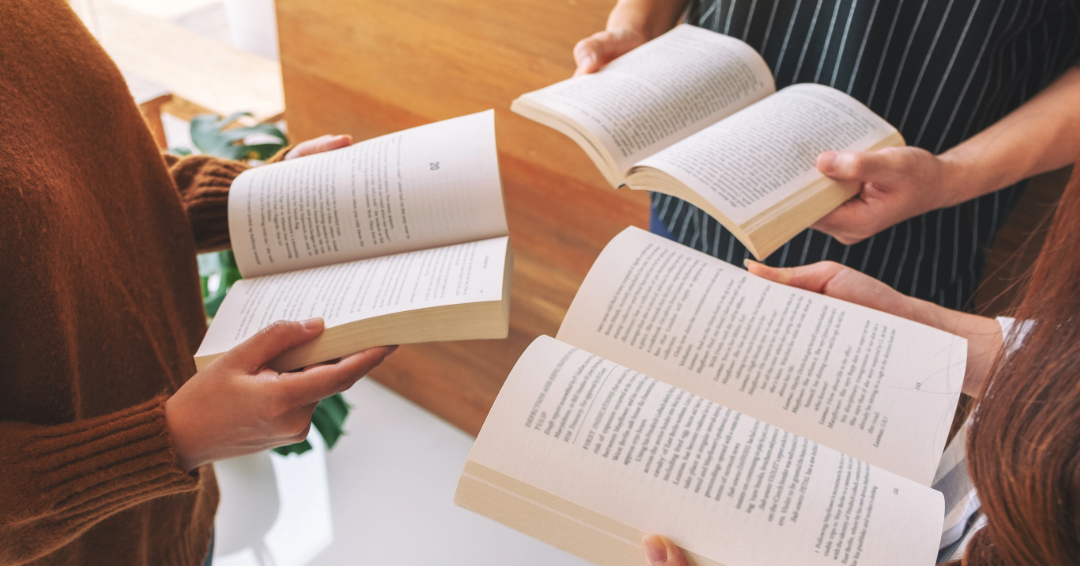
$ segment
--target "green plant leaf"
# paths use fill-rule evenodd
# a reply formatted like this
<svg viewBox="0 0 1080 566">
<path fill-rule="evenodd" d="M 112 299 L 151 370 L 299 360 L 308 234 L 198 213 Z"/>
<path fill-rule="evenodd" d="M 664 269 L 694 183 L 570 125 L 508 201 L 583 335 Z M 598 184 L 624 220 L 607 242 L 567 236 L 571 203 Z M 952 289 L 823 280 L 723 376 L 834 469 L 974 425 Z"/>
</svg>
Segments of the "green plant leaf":
<svg viewBox="0 0 1080 566">
<path fill-rule="evenodd" d="M 236 281 L 240 280 L 241 276 L 236 265 L 235 257 L 231 251 L 224 251 L 215 253 L 201 254 L 197 257 L 205 311 L 209 318 L 213 318 L 218 310 L 226 295 Z"/>
<path fill-rule="evenodd" d="M 312 422 L 323 438 L 328 449 L 332 448 L 344 433 L 343 425 L 349 413 L 351 408 L 341 394 L 336 394 L 321 401 L 313 414 Z"/>
<path fill-rule="evenodd" d="M 226 129 L 242 116 L 251 116 L 249 112 L 236 112 L 223 118 L 209 114 L 195 116 L 191 121 L 190 132 L 193 143 L 202 153 L 228 159 L 241 160 L 251 159 L 266 160 L 288 144 L 287 136 L 274 124 L 257 124 L 253 126 L 242 126 Z M 277 138 L 277 142 L 267 142 L 248 145 L 242 141 L 252 134 L 262 134 Z"/>
<path fill-rule="evenodd" d="M 271 449 L 276 453 L 283 456 L 287 456 L 291 454 L 302 454 L 310 450 L 313 448 L 307 440 L 301 442 L 279 447 Z"/>
<path fill-rule="evenodd" d="M 264 144 L 258 144 L 238 146 L 243 148 L 247 153 L 243 159 L 255 159 L 264 161 L 272 157 L 284 147 L 288 144 L 280 143 L 266 143 Z"/>
<path fill-rule="evenodd" d="M 332 449 L 344 433 L 343 425 L 350 411 L 351 407 L 344 399 L 341 394 L 336 394 L 321 401 L 317 406 L 312 417 L 312 424 L 323 438 L 328 450 Z M 301 454 L 313 449 L 308 440 L 302 442 L 276 448 L 272 451 L 284 456 L 291 454 Z"/>
</svg>

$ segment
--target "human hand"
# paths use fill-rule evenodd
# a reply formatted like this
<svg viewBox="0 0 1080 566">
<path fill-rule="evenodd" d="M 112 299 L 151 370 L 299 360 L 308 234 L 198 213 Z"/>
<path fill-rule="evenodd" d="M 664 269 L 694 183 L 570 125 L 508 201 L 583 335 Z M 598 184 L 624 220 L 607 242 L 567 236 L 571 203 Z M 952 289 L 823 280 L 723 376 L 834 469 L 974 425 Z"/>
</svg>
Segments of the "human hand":
<svg viewBox="0 0 1080 566">
<path fill-rule="evenodd" d="M 573 52 L 576 64 L 575 76 L 593 73 L 598 71 L 618 57 L 643 44 L 649 40 L 644 30 L 622 26 L 614 28 L 610 27 L 578 42 L 575 46 Z"/>
<path fill-rule="evenodd" d="M 865 274 L 838 263 L 826 261 L 792 268 L 777 268 L 747 259 L 745 265 L 750 273 L 772 281 L 821 294 L 912 320 L 916 320 L 916 300 L 903 294 L 884 283 Z"/>
<path fill-rule="evenodd" d="M 832 151 L 821 154 L 817 161 L 817 168 L 825 175 L 836 180 L 862 182 L 860 193 L 815 223 L 812 228 L 829 234 L 845 245 L 855 244 L 904 220 L 932 210 L 956 204 L 968 199 L 961 196 L 960 187 L 951 162 L 920 148 L 907 146 L 887 148 L 874 152 Z"/>
<path fill-rule="evenodd" d="M 285 155 L 283 159 L 287 160 L 306 156 L 350 146 L 352 141 L 351 135 L 324 135 L 319 137 L 301 142 L 294 147 Z"/>
<path fill-rule="evenodd" d="M 1003 339 L 1000 326 L 995 319 L 952 310 L 933 303 L 904 295 L 884 283 L 853 269 L 834 262 L 821 262 L 793 268 L 775 268 L 747 259 L 746 266 L 751 273 L 776 282 L 814 292 L 898 316 L 963 337 L 968 341 L 966 368 L 962 391 L 969 396 L 978 397 L 1003 349 Z"/>
<path fill-rule="evenodd" d="M 647 535 L 642 538 L 642 544 L 648 561 L 650 566 L 687 566 L 687 562 L 681 550 L 668 538 L 658 535 Z"/>
<path fill-rule="evenodd" d="M 597 72 L 618 57 L 673 28 L 685 9 L 686 0 L 619 0 L 609 15 L 605 30 L 579 41 L 575 46 L 573 52 L 576 64 L 575 76 Z"/>
<path fill-rule="evenodd" d="M 320 400 L 348 389 L 395 350 L 396 346 L 370 348 L 332 363 L 316 365 L 295 373 L 279 373 L 266 367 L 269 362 L 285 351 L 315 339 L 324 329 L 323 319 L 312 319 L 301 322 L 277 321 L 218 358 L 184 384 L 165 404 L 166 424 L 181 466 L 188 471 L 211 462 L 301 441 L 306 438 L 315 408 Z"/>
</svg>

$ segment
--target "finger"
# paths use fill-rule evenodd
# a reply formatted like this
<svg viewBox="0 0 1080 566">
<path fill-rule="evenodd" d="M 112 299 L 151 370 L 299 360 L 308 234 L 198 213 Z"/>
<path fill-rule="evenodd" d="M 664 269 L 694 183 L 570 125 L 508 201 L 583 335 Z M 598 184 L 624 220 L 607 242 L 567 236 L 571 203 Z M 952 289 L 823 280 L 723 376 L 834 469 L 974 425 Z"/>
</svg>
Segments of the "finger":
<svg viewBox="0 0 1080 566">
<path fill-rule="evenodd" d="M 619 29 L 612 31 L 605 31 L 599 32 L 581 41 L 575 46 L 574 53 L 577 64 L 575 76 L 596 72 L 623 54 L 644 43 L 644 37 L 639 33 L 624 29 Z"/>
<path fill-rule="evenodd" d="M 878 224 L 883 222 L 868 203 L 860 198 L 856 197 L 848 201 L 813 224 L 810 228 L 826 233 L 845 245 L 853 245 L 881 231 L 885 226 L 879 228 Z"/>
<path fill-rule="evenodd" d="M 297 158 L 342 148 L 351 145 L 353 139 L 348 135 L 323 135 L 323 136 L 302 142 L 287 154 L 285 158 L 290 159 Z"/>
<path fill-rule="evenodd" d="M 748 270 L 753 274 L 775 282 L 818 293 L 824 293 L 830 282 L 840 273 L 849 268 L 834 262 L 819 262 L 809 265 L 790 268 L 776 268 L 748 259 L 744 261 Z"/>
<path fill-rule="evenodd" d="M 345 134 L 343 135 L 337 135 L 333 136 L 329 139 L 322 142 L 321 146 L 318 150 L 319 152 L 335 150 L 350 146 L 352 143 L 352 139 L 351 135 Z"/>
<path fill-rule="evenodd" d="M 898 153 L 889 151 L 867 152 L 845 151 L 830 151 L 820 155 L 817 161 L 818 170 L 833 179 L 851 181 L 886 183 L 894 181 L 903 177 L 905 173 Z"/>
<path fill-rule="evenodd" d="M 347 390 L 357 381 L 378 365 L 397 349 L 397 346 L 382 346 L 368 349 L 344 358 L 336 364 L 318 366 L 301 372 L 281 374 L 278 379 L 281 386 L 285 388 L 291 404 L 306 405 Z"/>
<path fill-rule="evenodd" d="M 242 368 L 248 372 L 253 373 L 264 367 L 272 360 L 285 351 L 315 339 L 324 330 L 324 321 L 320 317 L 299 322 L 293 321 L 278 321 L 261 330 L 256 334 L 222 356 L 225 363 Z"/>
<path fill-rule="evenodd" d="M 605 39 L 606 32 L 600 32 L 578 42 L 573 49 L 573 53 L 576 64 L 575 76 L 597 72 L 601 65 L 599 58 L 602 43 Z"/>
<path fill-rule="evenodd" d="M 325 139 L 332 137 L 331 135 L 325 135 L 301 142 L 297 145 L 285 155 L 284 159 L 288 160 L 305 156 L 310 153 L 309 148 Z"/>
<path fill-rule="evenodd" d="M 647 535 L 642 538 L 642 543 L 648 562 L 651 566 L 688 566 L 685 557 L 680 549 L 668 538 L 658 535 Z"/>
</svg>

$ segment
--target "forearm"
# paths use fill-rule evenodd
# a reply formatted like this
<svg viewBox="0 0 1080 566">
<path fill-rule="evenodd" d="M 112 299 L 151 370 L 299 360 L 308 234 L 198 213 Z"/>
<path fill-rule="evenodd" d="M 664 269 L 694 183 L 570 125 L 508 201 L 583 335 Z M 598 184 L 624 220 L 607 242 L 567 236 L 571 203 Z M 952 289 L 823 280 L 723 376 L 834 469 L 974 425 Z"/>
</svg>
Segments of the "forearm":
<svg viewBox="0 0 1080 566">
<path fill-rule="evenodd" d="M 634 29 L 642 32 L 649 39 L 655 38 L 674 27 L 685 10 L 688 0 L 620 0 L 610 13 L 607 24 L 609 30 L 619 27 Z"/>
<path fill-rule="evenodd" d="M 951 206 L 998 190 L 1035 175 L 1060 168 L 1072 163 L 1080 149 L 1080 67 L 1072 67 L 1039 94 L 987 129 L 940 155 L 944 168 L 944 186 L 953 188 L 941 206 Z"/>
<path fill-rule="evenodd" d="M 995 319 L 953 310 L 922 300 L 910 298 L 912 319 L 919 322 L 967 339 L 967 362 L 962 392 L 972 397 L 979 397 L 985 382 L 1003 351 L 1003 340 L 1001 327 Z"/>
</svg>

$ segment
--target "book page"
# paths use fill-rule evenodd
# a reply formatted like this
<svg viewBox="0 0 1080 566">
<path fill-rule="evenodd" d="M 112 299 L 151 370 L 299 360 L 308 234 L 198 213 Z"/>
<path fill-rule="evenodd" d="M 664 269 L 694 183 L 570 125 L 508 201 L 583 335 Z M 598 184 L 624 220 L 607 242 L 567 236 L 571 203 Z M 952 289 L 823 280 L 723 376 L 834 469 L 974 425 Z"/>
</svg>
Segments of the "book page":
<svg viewBox="0 0 1080 566">
<path fill-rule="evenodd" d="M 892 565 L 933 564 L 940 536 L 943 508 L 942 495 L 930 489 L 587 352 L 542 336 L 523 354 L 504 385 L 470 455 L 470 462 L 509 476 L 616 522 L 597 520 L 588 512 L 575 517 L 587 529 L 616 531 L 621 522 L 630 532 L 667 534 L 681 547 L 725 566 L 798 565 Z"/>
<path fill-rule="evenodd" d="M 771 73 L 764 61 L 750 46 L 736 39 L 689 25 L 680 25 L 671 31 L 618 58 L 598 73 L 575 77 L 523 96 L 572 120 L 592 133 L 615 159 L 619 172 L 625 172 L 635 162 L 774 92 L 775 88 Z"/>
<path fill-rule="evenodd" d="M 637 165 L 658 169 L 677 179 L 699 194 L 740 226 L 823 175 L 816 169 L 816 159 L 824 151 L 869 148 L 895 132 L 894 128 L 856 100 L 837 90 L 817 84 L 801 84 L 788 87 L 761 101 L 642 161 Z"/>
<path fill-rule="evenodd" d="M 322 316 L 328 329 L 346 323 L 382 315 L 445 305 L 498 300 L 502 297 L 504 266 L 509 239 L 503 237 L 362 260 L 238 281 L 227 295 L 209 329 L 197 357 L 230 350 L 276 320 L 303 320 Z"/>
<path fill-rule="evenodd" d="M 228 204 L 230 233 L 237 263 L 245 278 L 506 235 L 507 231 L 495 143 L 493 110 L 406 130 L 355 144 L 347 148 L 250 169 L 233 181 Z"/>
<path fill-rule="evenodd" d="M 712 257 L 639 229 L 629 227 L 609 243 L 589 272 L 560 328 L 558 338 L 688 391 L 923 484 L 930 485 L 944 447 L 963 380 L 966 358 L 966 341 L 960 337 L 867 308 L 768 281 Z"/>
</svg>

